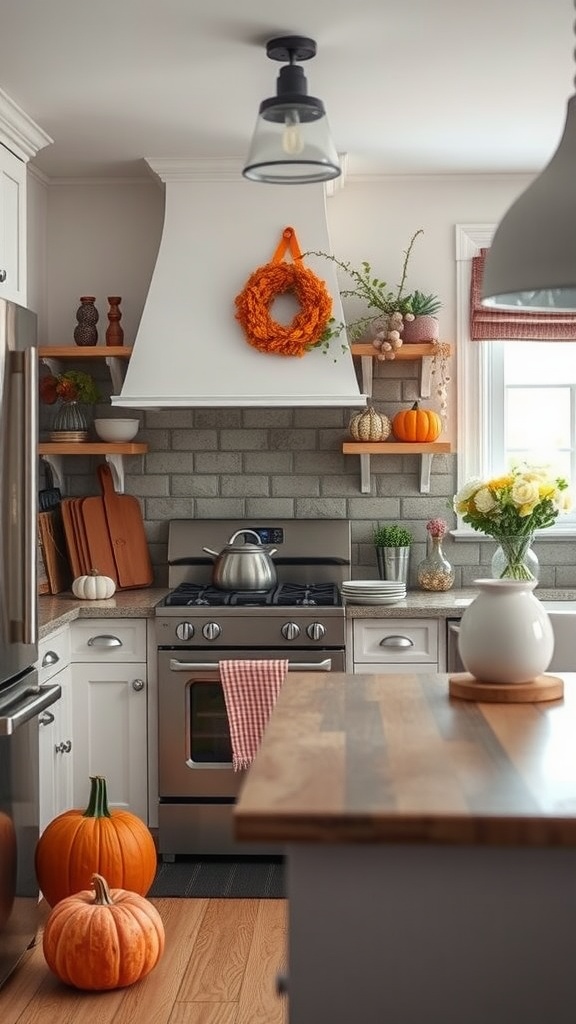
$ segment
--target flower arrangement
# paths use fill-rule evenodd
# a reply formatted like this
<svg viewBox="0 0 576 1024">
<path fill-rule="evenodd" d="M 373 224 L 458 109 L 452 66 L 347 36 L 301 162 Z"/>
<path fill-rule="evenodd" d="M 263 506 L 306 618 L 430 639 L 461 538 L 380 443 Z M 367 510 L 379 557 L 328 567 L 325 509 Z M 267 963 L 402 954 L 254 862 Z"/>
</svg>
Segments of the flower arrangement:
<svg viewBox="0 0 576 1024">
<path fill-rule="evenodd" d="M 507 474 L 484 481 L 478 478 L 472 479 L 461 488 L 453 498 L 453 508 L 473 529 L 495 538 L 503 549 L 506 559 L 502 576 L 517 579 L 534 579 L 534 574 L 524 565 L 524 559 L 535 531 L 553 526 L 559 514 L 568 512 L 572 506 L 572 500 L 566 480 L 559 476 L 552 476 L 546 468 L 524 464 L 514 468 Z"/>
<path fill-rule="evenodd" d="M 50 405 L 54 404 L 59 400 L 63 402 L 70 402 L 75 401 L 86 404 L 94 404 L 101 400 L 100 392 L 92 376 L 82 371 L 70 370 L 60 374 L 51 374 L 42 376 L 39 383 L 39 391 L 40 399 L 45 403 Z"/>
</svg>

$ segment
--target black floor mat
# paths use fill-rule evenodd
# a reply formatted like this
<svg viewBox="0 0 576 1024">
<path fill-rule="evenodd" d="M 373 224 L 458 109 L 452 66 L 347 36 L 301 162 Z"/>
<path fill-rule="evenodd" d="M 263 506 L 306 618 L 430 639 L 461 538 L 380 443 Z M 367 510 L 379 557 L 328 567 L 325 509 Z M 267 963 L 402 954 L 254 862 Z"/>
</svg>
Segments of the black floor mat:
<svg viewBox="0 0 576 1024">
<path fill-rule="evenodd" d="M 256 857 L 234 858 L 227 857 L 199 858 L 178 857 L 174 863 L 161 863 L 147 897 L 228 898 L 250 898 L 254 899 L 275 898 L 285 898 L 284 869 L 283 858 Z"/>
</svg>

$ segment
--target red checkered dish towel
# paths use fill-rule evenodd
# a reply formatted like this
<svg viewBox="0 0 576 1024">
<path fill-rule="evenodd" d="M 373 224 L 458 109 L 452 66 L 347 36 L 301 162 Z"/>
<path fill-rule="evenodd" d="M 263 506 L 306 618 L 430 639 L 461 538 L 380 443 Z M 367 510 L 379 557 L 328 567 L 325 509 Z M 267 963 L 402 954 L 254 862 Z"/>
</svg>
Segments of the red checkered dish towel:
<svg viewBox="0 0 576 1024">
<path fill-rule="evenodd" d="M 227 660 L 219 662 L 220 677 L 223 688 L 229 725 L 233 757 L 233 767 L 235 771 L 248 768 L 256 755 L 265 728 L 288 670 L 288 660 Z"/>
</svg>

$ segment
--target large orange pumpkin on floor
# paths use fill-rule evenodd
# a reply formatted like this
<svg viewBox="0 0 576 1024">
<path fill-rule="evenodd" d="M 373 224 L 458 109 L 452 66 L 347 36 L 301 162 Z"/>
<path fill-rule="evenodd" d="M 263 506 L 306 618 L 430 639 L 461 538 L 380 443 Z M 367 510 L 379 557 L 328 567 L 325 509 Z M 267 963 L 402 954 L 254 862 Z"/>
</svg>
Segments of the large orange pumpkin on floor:
<svg viewBox="0 0 576 1024">
<path fill-rule="evenodd" d="M 40 888 L 50 907 L 70 895 L 89 888 L 93 873 L 103 874 L 110 886 L 126 889 L 145 896 L 155 876 L 157 865 L 156 849 L 150 831 L 141 819 L 129 811 L 108 808 L 105 778 L 93 776 L 88 807 L 85 811 L 74 809 L 63 813 L 50 822 L 38 840 L 35 855 L 36 872 Z"/>
<path fill-rule="evenodd" d="M 420 443 L 434 442 L 440 436 L 442 429 L 442 421 L 440 415 L 431 409 L 421 409 L 417 401 L 410 409 L 401 411 L 396 414 L 392 421 L 392 427 L 395 437 L 400 441 Z"/>
<path fill-rule="evenodd" d="M 93 874 L 94 889 L 79 892 L 59 902 L 48 918 L 43 933 L 43 952 L 49 967 L 60 980 L 79 989 L 100 991 L 119 988 L 131 985 L 147 975 L 158 962 L 164 950 L 165 934 L 161 918 L 154 905 L 138 894 L 121 889 L 109 889 L 107 882 L 100 874 Z"/>
</svg>

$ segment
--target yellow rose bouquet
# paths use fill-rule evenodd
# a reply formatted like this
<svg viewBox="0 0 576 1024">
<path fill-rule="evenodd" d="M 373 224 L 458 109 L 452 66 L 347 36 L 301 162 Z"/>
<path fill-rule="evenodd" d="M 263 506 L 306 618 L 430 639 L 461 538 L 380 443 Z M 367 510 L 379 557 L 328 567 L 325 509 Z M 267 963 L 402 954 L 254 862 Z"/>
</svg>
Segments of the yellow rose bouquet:
<svg viewBox="0 0 576 1024">
<path fill-rule="evenodd" d="M 471 480 L 462 487 L 454 497 L 453 504 L 454 511 L 475 530 L 491 536 L 499 542 L 505 556 L 503 570 L 498 574 L 502 577 L 516 579 L 535 579 L 534 573 L 525 564 L 526 556 L 536 530 L 547 528 L 553 525 L 559 515 L 571 511 L 572 501 L 567 481 L 561 477 L 554 477 L 543 467 L 523 465 L 514 468 L 508 474 L 484 481 L 478 478 Z"/>
</svg>

